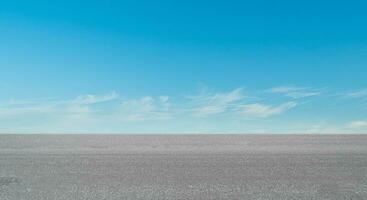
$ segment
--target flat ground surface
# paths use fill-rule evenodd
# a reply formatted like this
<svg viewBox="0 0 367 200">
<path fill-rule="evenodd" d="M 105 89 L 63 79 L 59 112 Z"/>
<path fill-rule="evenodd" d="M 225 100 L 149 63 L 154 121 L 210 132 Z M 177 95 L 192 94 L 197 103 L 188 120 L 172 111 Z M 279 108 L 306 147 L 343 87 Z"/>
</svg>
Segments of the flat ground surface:
<svg viewBox="0 0 367 200">
<path fill-rule="evenodd" d="M 336 200 L 367 199 L 367 136 L 358 135 L 298 136 L 291 135 L 265 136 L 238 135 L 158 136 L 123 136 L 101 135 L 0 135 L 0 200 L 76 200 L 167 199 L 268 199 L 276 200 L 293 199 L 327 199 Z"/>
</svg>

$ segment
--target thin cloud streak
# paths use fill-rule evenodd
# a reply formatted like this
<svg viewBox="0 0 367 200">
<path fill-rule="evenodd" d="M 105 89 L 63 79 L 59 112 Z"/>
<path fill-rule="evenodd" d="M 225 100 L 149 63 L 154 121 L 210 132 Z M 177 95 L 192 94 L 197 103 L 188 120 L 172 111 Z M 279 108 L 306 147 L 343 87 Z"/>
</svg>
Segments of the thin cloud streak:
<svg viewBox="0 0 367 200">
<path fill-rule="evenodd" d="M 319 96 L 323 93 L 320 91 L 305 87 L 299 87 L 285 86 L 281 86 L 279 87 L 275 87 L 268 90 L 270 92 L 276 94 L 281 94 L 294 99 L 297 99 L 309 97 Z"/>
<path fill-rule="evenodd" d="M 297 106 L 297 103 L 295 102 L 287 102 L 278 106 L 274 106 L 257 103 L 244 105 L 242 106 L 243 110 L 242 109 L 242 114 L 248 117 L 268 117 L 281 114 Z"/>
<path fill-rule="evenodd" d="M 102 96 L 87 94 L 89 95 L 81 95 L 76 98 L 76 99 L 71 101 L 70 103 L 77 104 L 92 104 L 101 103 L 118 99 L 119 97 L 119 95 L 114 91 L 110 93 L 105 95 L 100 95 Z"/>
<path fill-rule="evenodd" d="M 121 117 L 122 115 L 122 120 L 134 122 L 134 121 L 157 120 L 170 119 L 172 116 L 170 109 L 171 104 L 170 104 L 168 96 L 162 96 L 155 98 L 150 96 L 146 96 L 139 99 L 126 100 L 121 103 L 121 108 L 117 114 Z"/>
<path fill-rule="evenodd" d="M 193 115 L 202 117 L 224 113 L 229 111 L 233 108 L 238 107 L 242 103 L 245 98 L 245 95 L 243 94 L 243 90 L 242 88 L 238 88 L 228 92 L 219 92 L 213 93 L 205 92 L 197 96 L 192 96 L 187 98 L 190 100 L 193 105 L 194 103 L 192 110 Z"/>
<path fill-rule="evenodd" d="M 367 129 L 367 121 L 360 120 L 358 121 L 353 121 L 349 123 L 349 127 L 353 129 Z"/>
<path fill-rule="evenodd" d="M 349 98 L 367 98 L 367 89 L 363 89 L 364 90 L 355 91 L 346 93 L 342 96 Z"/>
<path fill-rule="evenodd" d="M 0 108 L 0 117 L 4 118 L 9 117 L 15 117 L 25 115 L 33 115 L 31 114 L 40 115 L 55 115 L 64 116 L 70 114 L 85 114 L 91 112 L 90 106 L 94 104 L 106 102 L 111 101 L 118 99 L 119 95 L 115 92 L 112 92 L 105 95 L 81 95 L 74 99 L 68 100 L 57 100 L 53 99 L 36 101 L 37 100 L 27 101 L 16 101 L 12 100 L 7 104 L 3 104 Z"/>
</svg>

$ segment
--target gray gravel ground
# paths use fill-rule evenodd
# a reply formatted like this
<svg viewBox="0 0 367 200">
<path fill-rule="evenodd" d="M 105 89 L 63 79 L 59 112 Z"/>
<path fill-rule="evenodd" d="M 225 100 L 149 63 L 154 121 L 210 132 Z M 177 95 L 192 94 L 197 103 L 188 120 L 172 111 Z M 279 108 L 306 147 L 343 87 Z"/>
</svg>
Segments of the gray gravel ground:
<svg viewBox="0 0 367 200">
<path fill-rule="evenodd" d="M 233 135 L 145 136 L 81 135 L 0 135 L 0 200 L 87 200 L 156 199 L 262 199 L 282 200 L 289 199 L 325 199 L 336 200 L 367 199 L 367 136 L 359 135 L 281 135 L 275 136 Z"/>
</svg>

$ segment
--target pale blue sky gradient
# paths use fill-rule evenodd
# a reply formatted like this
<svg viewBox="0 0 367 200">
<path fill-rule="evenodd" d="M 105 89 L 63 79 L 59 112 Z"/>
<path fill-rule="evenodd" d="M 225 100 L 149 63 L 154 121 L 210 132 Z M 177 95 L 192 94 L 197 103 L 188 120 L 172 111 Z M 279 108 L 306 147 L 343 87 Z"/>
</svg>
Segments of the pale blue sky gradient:
<svg viewBox="0 0 367 200">
<path fill-rule="evenodd" d="M 117 133 L 367 133 L 367 3 L 363 1 L 202 1 L 80 1 L 14 1 L 0 2 L 0 133 L 96 133 L 100 132 Z"/>
</svg>

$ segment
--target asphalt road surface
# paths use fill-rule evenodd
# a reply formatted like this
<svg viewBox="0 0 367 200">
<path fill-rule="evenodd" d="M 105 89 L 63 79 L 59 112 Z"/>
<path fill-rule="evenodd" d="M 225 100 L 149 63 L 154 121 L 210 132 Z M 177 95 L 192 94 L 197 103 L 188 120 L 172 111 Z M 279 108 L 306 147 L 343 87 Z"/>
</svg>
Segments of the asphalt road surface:
<svg viewBox="0 0 367 200">
<path fill-rule="evenodd" d="M 367 135 L 260 135 L 179 135 L 173 136 L 123 135 L 0 135 L 0 200 L 90 200 L 155 199 L 159 200 L 170 199 L 216 199 L 269 199 L 276 200 L 295 199 L 316 200 L 320 199 L 341 200 L 357 200 L 367 199 Z"/>
</svg>

